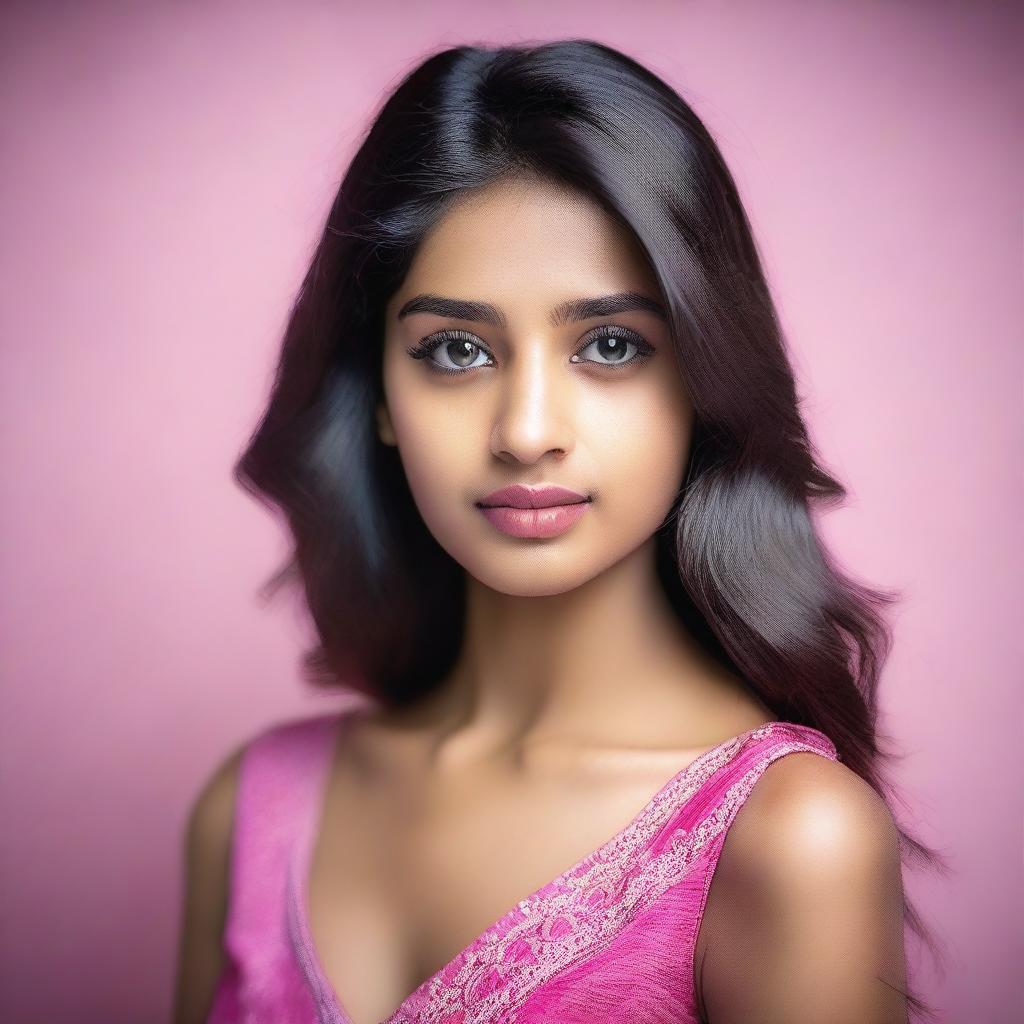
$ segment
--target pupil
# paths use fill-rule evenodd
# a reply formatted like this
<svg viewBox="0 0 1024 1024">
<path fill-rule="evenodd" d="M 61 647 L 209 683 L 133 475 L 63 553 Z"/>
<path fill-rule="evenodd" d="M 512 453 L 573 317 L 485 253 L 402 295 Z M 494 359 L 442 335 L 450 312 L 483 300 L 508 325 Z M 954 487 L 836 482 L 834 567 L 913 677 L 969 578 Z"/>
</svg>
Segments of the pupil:
<svg viewBox="0 0 1024 1024">
<path fill-rule="evenodd" d="M 475 345 L 464 340 L 459 340 L 449 343 L 448 347 L 449 353 L 457 364 L 464 366 L 473 362 Z M 459 350 L 457 355 L 452 355 L 452 351 L 453 347 Z"/>
<path fill-rule="evenodd" d="M 603 344 L 611 349 L 609 352 L 602 351 L 602 356 L 611 355 L 618 359 L 620 359 L 624 350 L 624 344 L 623 339 L 613 336 L 605 336 L 599 339 L 599 350 Z"/>
</svg>

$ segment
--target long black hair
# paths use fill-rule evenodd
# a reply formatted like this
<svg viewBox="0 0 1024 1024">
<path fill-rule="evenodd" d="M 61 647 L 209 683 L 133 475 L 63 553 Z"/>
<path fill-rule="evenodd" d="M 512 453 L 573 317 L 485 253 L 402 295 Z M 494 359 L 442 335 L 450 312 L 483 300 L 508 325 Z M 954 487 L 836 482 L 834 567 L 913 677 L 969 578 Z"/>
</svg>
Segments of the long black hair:
<svg viewBox="0 0 1024 1024">
<path fill-rule="evenodd" d="M 825 548 L 812 522 L 811 508 L 838 505 L 847 493 L 816 456 L 801 416 L 793 372 L 747 216 L 720 150 L 692 108 L 664 81 L 622 52 L 593 41 L 576 39 L 535 45 L 449 48 L 425 58 L 386 98 L 345 173 L 288 321 L 269 405 L 234 470 L 239 484 L 285 515 L 295 548 L 263 590 L 267 597 L 288 581 L 298 581 L 319 639 L 302 661 L 306 677 L 316 685 L 355 689 L 392 708 L 408 704 L 439 685 L 459 654 L 465 609 L 465 571 L 434 540 L 416 509 L 395 448 L 380 443 L 373 424 L 382 393 L 383 309 L 403 280 L 418 244 L 456 198 L 504 178 L 529 173 L 584 192 L 630 230 L 646 253 L 662 291 L 680 372 L 695 410 L 694 434 L 680 498 L 657 537 L 658 578 L 685 626 L 780 719 L 813 726 L 833 740 L 842 761 L 891 805 L 892 784 L 883 777 L 877 720 L 877 684 L 892 641 L 882 609 L 899 595 L 869 587 L 844 573 Z M 909 834 L 898 822 L 901 855 L 947 870 L 944 860 Z M 936 953 L 935 943 L 904 894 L 905 919 Z M 908 992 L 911 1011 L 932 1019 L 934 1012 Z"/>
</svg>

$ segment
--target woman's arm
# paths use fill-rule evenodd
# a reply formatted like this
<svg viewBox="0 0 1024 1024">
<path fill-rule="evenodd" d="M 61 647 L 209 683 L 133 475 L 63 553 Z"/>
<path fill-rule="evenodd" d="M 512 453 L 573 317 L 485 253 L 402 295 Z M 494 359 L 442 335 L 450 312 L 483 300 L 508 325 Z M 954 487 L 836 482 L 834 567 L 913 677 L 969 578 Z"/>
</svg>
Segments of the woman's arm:
<svg viewBox="0 0 1024 1024">
<path fill-rule="evenodd" d="M 809 753 L 789 754 L 770 765 L 737 815 L 725 840 L 712 887 L 717 889 L 700 978 L 703 1008 L 710 1024 L 907 1024 L 901 867 L 896 826 L 886 804 L 870 786 L 846 766 Z"/>
<path fill-rule="evenodd" d="M 230 851 L 239 762 L 242 751 L 238 749 L 218 767 L 199 793 L 190 812 L 184 845 L 185 889 L 173 1018 L 174 1024 L 203 1024 L 207 1018 L 217 982 L 225 962 L 222 939 L 227 907 Z"/>
</svg>

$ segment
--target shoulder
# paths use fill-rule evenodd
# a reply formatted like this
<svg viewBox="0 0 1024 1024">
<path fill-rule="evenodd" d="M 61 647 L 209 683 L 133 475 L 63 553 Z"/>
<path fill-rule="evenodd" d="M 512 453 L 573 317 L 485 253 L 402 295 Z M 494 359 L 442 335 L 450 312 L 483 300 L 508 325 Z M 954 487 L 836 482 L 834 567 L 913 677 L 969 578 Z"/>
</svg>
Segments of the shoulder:
<svg viewBox="0 0 1024 1024">
<path fill-rule="evenodd" d="M 189 855 L 207 861 L 213 854 L 225 854 L 230 838 L 231 827 L 238 786 L 241 760 L 249 744 L 242 744 L 234 748 L 218 762 L 204 780 L 192 801 L 189 813 L 186 834 Z"/>
<path fill-rule="evenodd" d="M 728 838 L 731 859 L 746 873 L 760 882 L 807 886 L 807 869 L 824 882 L 840 882 L 843 874 L 878 870 L 899 862 L 898 829 L 888 806 L 875 789 L 844 764 L 815 753 L 797 751 L 778 758 L 767 767 L 735 819 Z"/>
<path fill-rule="evenodd" d="M 235 745 L 214 767 L 204 780 L 192 801 L 188 821 L 187 834 L 189 853 L 205 861 L 214 858 L 222 860 L 230 844 L 232 825 L 246 761 L 257 761 L 276 771 L 282 758 L 294 751 L 302 751 L 312 746 L 316 740 L 326 738 L 337 719 L 337 713 L 332 713 L 288 720 L 265 726 Z"/>
<path fill-rule="evenodd" d="M 840 762 L 809 752 L 792 752 L 773 761 L 754 786 L 726 836 L 712 888 L 717 887 L 710 925 L 700 971 L 701 999 L 713 1023 L 745 1019 L 757 1011 L 766 1020 L 828 1021 L 840 1018 L 903 1021 L 902 883 L 898 828 L 885 801 L 869 784 Z"/>
<path fill-rule="evenodd" d="M 209 916 L 218 929 L 222 926 L 226 910 L 234 816 L 243 746 L 234 749 L 220 760 L 203 782 L 193 799 L 189 809 L 185 833 L 185 866 L 187 874 L 189 900 L 197 916 Z"/>
</svg>

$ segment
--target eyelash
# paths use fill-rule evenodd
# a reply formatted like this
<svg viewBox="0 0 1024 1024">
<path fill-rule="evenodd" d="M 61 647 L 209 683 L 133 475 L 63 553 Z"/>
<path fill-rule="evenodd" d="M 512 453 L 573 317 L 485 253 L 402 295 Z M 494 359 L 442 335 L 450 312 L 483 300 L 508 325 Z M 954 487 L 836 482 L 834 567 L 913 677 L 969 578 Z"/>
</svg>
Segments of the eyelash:
<svg viewBox="0 0 1024 1024">
<path fill-rule="evenodd" d="M 428 336 L 407 352 L 414 359 L 426 359 L 429 371 L 450 376 L 460 376 L 480 367 L 471 367 L 456 369 L 440 366 L 428 357 L 438 348 L 453 341 L 463 341 L 494 357 L 471 333 L 458 329 L 447 329 Z M 586 344 L 574 355 L 578 356 L 581 352 L 595 342 L 607 337 L 620 338 L 634 345 L 638 350 L 633 356 L 619 363 L 603 363 L 592 360 L 583 361 L 601 367 L 616 370 L 641 363 L 653 356 L 656 350 L 638 334 L 630 329 L 611 325 L 605 325 L 594 329 L 588 333 Z"/>
</svg>

